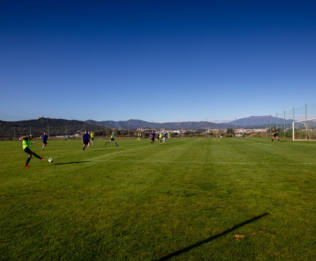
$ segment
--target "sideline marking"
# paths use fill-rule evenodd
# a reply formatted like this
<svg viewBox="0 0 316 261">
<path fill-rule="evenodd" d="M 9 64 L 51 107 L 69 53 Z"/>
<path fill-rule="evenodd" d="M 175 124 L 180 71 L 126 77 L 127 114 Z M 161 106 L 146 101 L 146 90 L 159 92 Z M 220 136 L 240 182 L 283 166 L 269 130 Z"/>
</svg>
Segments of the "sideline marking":
<svg viewBox="0 0 316 261">
<path fill-rule="evenodd" d="M 150 148 L 149 147 L 149 146 L 153 146 L 154 145 L 151 145 L 147 146 L 146 146 L 135 148 L 124 150 L 112 153 L 100 156 L 93 158 L 88 159 L 94 161 L 95 161 L 100 158 L 106 157 L 114 155 L 125 152 L 133 150 L 138 150 L 146 148 Z M 178 142 L 180 141 L 175 141 Z M 105 161 L 107 161 L 106 159 Z M 174 144 L 174 141 L 173 142 Z"/>
<path fill-rule="evenodd" d="M 217 162 L 189 161 L 177 161 L 177 163 L 181 163 L 181 164 L 185 163 L 190 164 L 194 163 L 195 164 L 223 164 L 250 165 L 271 165 L 271 163 L 259 162 L 260 163 L 250 162 Z M 97 160 L 95 161 L 102 162 L 109 162 L 107 161 L 116 162 L 134 162 L 153 163 L 174 163 L 174 161 L 167 161 L 159 160 L 155 161 L 139 160 Z M 299 163 L 273 163 L 273 165 L 316 165 L 316 163 L 301 163 L 297 162 Z"/>
</svg>

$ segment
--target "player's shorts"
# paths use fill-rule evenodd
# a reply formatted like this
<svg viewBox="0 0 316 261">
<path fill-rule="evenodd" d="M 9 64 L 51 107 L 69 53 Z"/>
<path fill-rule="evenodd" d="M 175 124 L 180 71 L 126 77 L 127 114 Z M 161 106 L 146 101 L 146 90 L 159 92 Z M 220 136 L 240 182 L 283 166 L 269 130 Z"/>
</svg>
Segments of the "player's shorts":
<svg viewBox="0 0 316 261">
<path fill-rule="evenodd" d="M 113 138 L 109 139 L 112 141 L 115 141 L 115 139 Z"/>
<path fill-rule="evenodd" d="M 273 134 L 273 136 L 275 139 L 278 135 L 279 134 Z"/>
<path fill-rule="evenodd" d="M 87 145 L 89 144 L 89 140 L 83 140 L 83 142 L 86 146 Z"/>
<path fill-rule="evenodd" d="M 94 141 L 94 138 L 91 138 L 92 141 Z"/>
<path fill-rule="evenodd" d="M 152 141 L 155 141 L 155 138 L 151 138 Z"/>
<path fill-rule="evenodd" d="M 33 154 L 32 153 L 32 152 L 28 147 L 24 149 L 24 153 L 25 152 L 29 155 Z"/>
<path fill-rule="evenodd" d="M 42 140 L 43 144 L 47 145 L 45 144 L 47 144 L 47 140 L 43 140 L 43 142 Z"/>
</svg>

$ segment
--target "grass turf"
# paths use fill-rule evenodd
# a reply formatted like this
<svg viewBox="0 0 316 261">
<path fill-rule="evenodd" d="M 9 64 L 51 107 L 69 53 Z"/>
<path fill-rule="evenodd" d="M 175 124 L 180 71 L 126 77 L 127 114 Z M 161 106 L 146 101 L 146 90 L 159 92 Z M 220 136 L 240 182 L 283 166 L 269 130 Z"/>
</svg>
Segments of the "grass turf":
<svg viewBox="0 0 316 261">
<path fill-rule="evenodd" d="M 316 143 L 286 141 L 270 143 L 268 139 L 214 139 L 193 138 L 189 139 L 175 139 L 166 143 L 150 145 L 149 140 L 119 140 L 117 148 L 113 143 L 104 145 L 105 141 L 99 139 L 83 153 L 80 141 L 70 140 L 50 141 L 43 152 L 39 142 L 30 148 L 45 159 L 44 163 L 33 156 L 28 169 L 23 166 L 27 156 L 22 149 L 21 142 L 0 142 L 0 151 L 2 160 L 0 174 L 0 260 L 211 260 L 314 260 L 316 252 L 316 161 L 314 155 Z M 54 163 L 48 163 L 47 158 L 54 158 Z"/>
</svg>

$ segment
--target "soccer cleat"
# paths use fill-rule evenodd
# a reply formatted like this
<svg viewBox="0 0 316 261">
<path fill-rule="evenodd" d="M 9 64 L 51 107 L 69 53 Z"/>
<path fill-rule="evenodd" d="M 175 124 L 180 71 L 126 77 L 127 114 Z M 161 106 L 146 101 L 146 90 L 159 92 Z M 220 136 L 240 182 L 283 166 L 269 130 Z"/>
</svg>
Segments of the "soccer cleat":
<svg viewBox="0 0 316 261">
<path fill-rule="evenodd" d="M 26 164 L 23 165 L 27 168 L 28 168 L 30 167 Z"/>
<path fill-rule="evenodd" d="M 46 159 L 42 158 L 41 157 L 41 161 L 44 161 Z"/>
</svg>

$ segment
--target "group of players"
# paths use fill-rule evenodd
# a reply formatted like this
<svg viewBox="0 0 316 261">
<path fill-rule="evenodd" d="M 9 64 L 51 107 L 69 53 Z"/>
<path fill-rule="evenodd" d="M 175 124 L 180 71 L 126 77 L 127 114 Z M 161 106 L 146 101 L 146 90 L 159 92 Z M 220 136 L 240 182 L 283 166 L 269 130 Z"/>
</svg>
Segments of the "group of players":
<svg viewBox="0 0 316 261">
<path fill-rule="evenodd" d="M 157 136 L 157 140 L 160 144 L 160 142 L 165 142 L 167 138 L 170 140 L 171 140 L 171 133 L 169 132 L 161 132 L 159 133 L 158 131 Z M 152 146 L 155 141 L 155 137 L 156 135 L 154 131 L 153 130 L 150 134 L 151 142 Z"/>
<path fill-rule="evenodd" d="M 24 152 L 28 154 L 28 157 L 25 164 L 23 165 L 27 168 L 29 168 L 29 163 L 33 155 L 42 161 L 45 159 L 41 157 L 34 152 L 30 150 L 30 145 L 35 143 L 31 143 L 32 138 L 33 140 L 33 135 L 29 134 L 31 135 L 21 136 L 18 140 L 22 141 L 22 145 Z M 82 136 L 83 152 L 87 146 L 88 148 L 91 142 L 93 146 L 94 144 L 94 132 L 89 133 L 87 129 Z M 160 144 L 160 142 L 165 142 L 167 138 L 171 141 L 171 136 L 170 132 L 159 132 L 161 133 L 157 133 L 157 140 Z M 42 143 L 42 149 L 43 151 L 48 142 L 48 136 L 46 132 L 45 132 L 41 135 Z M 280 140 L 278 136 L 278 131 L 274 128 L 272 128 L 272 138 L 270 142 L 274 142 L 273 141 L 275 137 L 280 143 Z M 119 146 L 118 145 L 114 137 L 114 131 L 112 131 L 111 136 L 109 141 L 104 144 L 107 145 L 113 141 L 115 144 L 115 146 Z M 154 131 L 153 130 L 150 134 L 150 136 L 152 146 L 155 141 L 155 137 L 156 135 Z M 140 141 L 141 137 L 141 133 L 138 133 L 138 138 L 136 139 Z"/>
<path fill-rule="evenodd" d="M 33 143 L 31 141 L 33 138 L 33 134 L 22 136 L 18 139 L 23 142 L 22 143 L 22 147 L 24 151 L 24 152 L 28 154 L 28 157 L 25 164 L 23 165 L 27 168 L 29 168 L 29 163 L 33 155 L 38 158 L 42 161 L 45 159 L 38 155 L 29 148 L 31 144 L 35 144 L 35 142 Z M 91 142 L 93 146 L 94 144 L 94 132 L 89 133 L 86 130 L 82 136 L 83 152 L 87 146 L 88 148 L 90 144 Z M 48 136 L 46 132 L 44 132 L 40 137 L 42 140 L 42 149 L 43 151 L 48 142 Z M 110 143 L 113 139 L 115 142 L 114 137 L 114 133 L 112 133 Z M 116 142 L 114 143 L 118 146 Z"/>
<path fill-rule="evenodd" d="M 89 147 L 89 145 L 91 142 L 93 146 L 94 144 L 94 132 L 89 133 L 88 131 L 87 133 L 87 129 L 82 136 L 82 137 L 83 151 L 84 151 L 86 147 Z M 115 145 L 118 146 L 114 137 L 114 129 L 111 134 L 110 140 L 106 143 L 104 144 L 106 145 L 111 142 L 114 141 Z"/>
<path fill-rule="evenodd" d="M 83 151 L 85 151 L 85 148 L 88 147 L 89 147 L 90 143 L 93 145 L 94 145 L 94 132 L 91 132 L 91 133 L 86 130 L 85 131 L 83 135 L 82 134 L 82 139 L 81 139 L 83 146 Z"/>
</svg>

